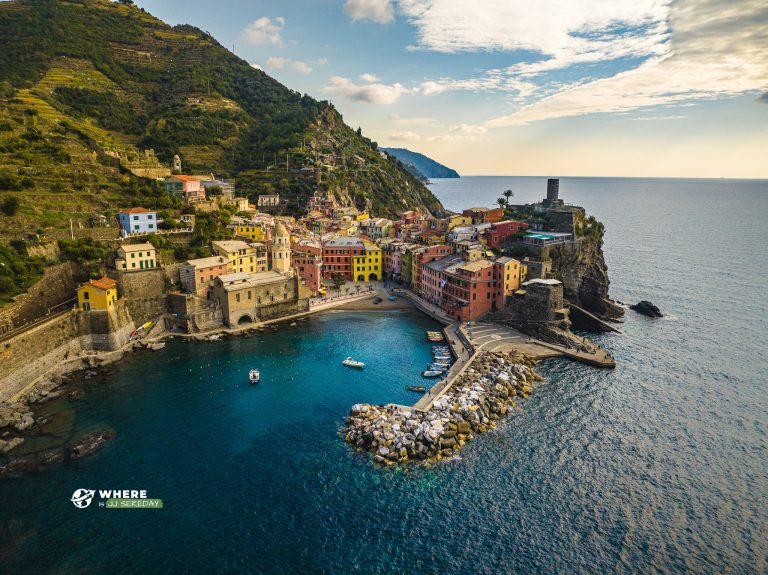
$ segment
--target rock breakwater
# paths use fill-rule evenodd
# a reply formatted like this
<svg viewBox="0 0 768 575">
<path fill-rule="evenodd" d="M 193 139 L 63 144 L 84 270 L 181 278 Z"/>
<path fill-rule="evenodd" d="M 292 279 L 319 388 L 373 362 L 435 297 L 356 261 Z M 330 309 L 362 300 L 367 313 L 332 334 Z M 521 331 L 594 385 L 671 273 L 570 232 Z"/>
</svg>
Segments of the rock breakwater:
<svg viewBox="0 0 768 575">
<path fill-rule="evenodd" d="M 352 408 L 344 429 L 344 439 L 358 449 L 372 453 L 375 461 L 385 465 L 407 464 L 411 463 L 426 464 L 455 456 L 477 434 L 495 428 L 497 421 L 506 415 L 515 404 L 515 398 L 528 396 L 532 391 L 533 381 L 541 378 L 534 371 L 534 361 L 526 356 L 494 352 L 484 352 L 477 357 L 472 364 L 453 384 L 450 390 L 434 402 L 429 410 L 419 411 L 395 405 L 379 406 L 367 404 L 356 404 Z"/>
</svg>

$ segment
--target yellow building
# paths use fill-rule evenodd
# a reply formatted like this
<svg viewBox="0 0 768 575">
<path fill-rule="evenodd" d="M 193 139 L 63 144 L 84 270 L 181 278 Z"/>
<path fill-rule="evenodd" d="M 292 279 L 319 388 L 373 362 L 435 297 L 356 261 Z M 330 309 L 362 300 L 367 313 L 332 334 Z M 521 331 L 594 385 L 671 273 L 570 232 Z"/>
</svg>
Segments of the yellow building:
<svg viewBox="0 0 768 575">
<path fill-rule="evenodd" d="M 448 217 L 447 230 L 449 231 L 458 226 L 465 226 L 472 225 L 472 218 L 461 214 L 456 214 Z"/>
<path fill-rule="evenodd" d="M 113 308 L 117 300 L 117 295 L 116 282 L 110 278 L 102 277 L 101 279 L 91 280 L 77 289 L 78 303 L 78 308 L 85 311 L 96 310 L 109 310 Z"/>
<path fill-rule="evenodd" d="M 117 258 L 115 261 L 115 269 L 123 271 L 138 271 L 148 269 L 155 269 L 158 265 L 155 247 L 149 243 L 143 243 L 139 244 L 133 244 L 120 246 L 117 251 Z"/>
<path fill-rule="evenodd" d="M 363 211 L 355 217 L 356 221 L 362 221 L 370 219 L 370 215 L 367 211 Z"/>
<path fill-rule="evenodd" d="M 238 240 L 224 240 L 212 242 L 212 246 L 216 254 L 227 258 L 231 263 L 233 273 L 257 273 L 266 271 L 267 267 L 267 259 L 266 246 L 258 243 L 251 244 Z"/>
<path fill-rule="evenodd" d="M 358 281 L 374 281 L 382 279 L 382 263 L 383 259 L 382 254 L 382 250 L 374 244 L 367 242 L 363 242 L 364 248 L 361 255 L 353 255 L 353 277 Z"/>
<path fill-rule="evenodd" d="M 247 238 L 253 241 L 263 241 L 268 239 L 268 233 L 265 224 L 252 222 L 245 222 L 236 226 L 236 236 Z"/>
</svg>

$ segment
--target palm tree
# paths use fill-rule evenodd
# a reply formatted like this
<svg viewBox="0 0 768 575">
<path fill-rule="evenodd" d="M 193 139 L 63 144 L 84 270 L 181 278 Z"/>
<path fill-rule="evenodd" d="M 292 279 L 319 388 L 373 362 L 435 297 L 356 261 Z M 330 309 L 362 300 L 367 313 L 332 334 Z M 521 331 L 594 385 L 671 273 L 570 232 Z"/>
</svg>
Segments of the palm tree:
<svg viewBox="0 0 768 575">
<path fill-rule="evenodd" d="M 507 200 L 504 198 L 498 198 L 496 201 L 496 202 L 500 208 L 505 209 L 507 206 Z"/>
<path fill-rule="evenodd" d="M 507 205 L 509 205 L 509 200 L 513 195 L 514 197 L 514 193 L 512 190 L 508 189 L 507 191 L 506 189 L 503 193 L 504 198 L 507 200 Z"/>
</svg>

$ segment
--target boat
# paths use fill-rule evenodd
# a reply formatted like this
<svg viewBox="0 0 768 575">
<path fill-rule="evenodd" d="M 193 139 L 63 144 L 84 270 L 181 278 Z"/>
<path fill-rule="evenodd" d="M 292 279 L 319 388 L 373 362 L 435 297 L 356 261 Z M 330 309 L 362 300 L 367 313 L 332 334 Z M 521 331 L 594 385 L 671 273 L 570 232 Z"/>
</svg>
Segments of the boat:
<svg viewBox="0 0 768 575">
<path fill-rule="evenodd" d="M 426 388 L 423 386 L 411 385 L 407 385 L 405 389 L 409 391 L 420 392 L 426 392 Z"/>
<path fill-rule="evenodd" d="M 427 368 L 427 370 L 432 371 L 446 371 L 448 368 L 448 366 L 437 364 L 430 364 Z"/>
<path fill-rule="evenodd" d="M 259 370 L 254 368 L 249 371 L 249 379 L 250 383 L 258 383 L 260 380 L 260 374 Z"/>
<path fill-rule="evenodd" d="M 434 343 L 441 343 L 445 341 L 445 339 L 441 337 L 439 338 L 428 338 L 427 342 L 428 341 Z"/>
<path fill-rule="evenodd" d="M 437 377 L 443 374 L 445 372 L 442 370 L 427 370 L 422 373 L 422 377 L 426 377 L 430 378 L 433 377 Z"/>
<path fill-rule="evenodd" d="M 438 331 L 428 331 L 430 330 L 426 331 L 426 335 L 429 336 L 442 335 L 442 333 Z"/>
<path fill-rule="evenodd" d="M 433 360 L 437 361 L 440 360 L 450 360 L 452 356 L 448 355 L 433 355 Z"/>
<path fill-rule="evenodd" d="M 396 296 L 389 296 L 388 299 L 390 301 L 394 301 L 398 299 L 398 297 Z"/>
<path fill-rule="evenodd" d="M 366 365 L 362 362 L 355 360 L 351 357 L 346 357 L 342 362 L 342 364 L 349 367 L 362 368 Z"/>
</svg>

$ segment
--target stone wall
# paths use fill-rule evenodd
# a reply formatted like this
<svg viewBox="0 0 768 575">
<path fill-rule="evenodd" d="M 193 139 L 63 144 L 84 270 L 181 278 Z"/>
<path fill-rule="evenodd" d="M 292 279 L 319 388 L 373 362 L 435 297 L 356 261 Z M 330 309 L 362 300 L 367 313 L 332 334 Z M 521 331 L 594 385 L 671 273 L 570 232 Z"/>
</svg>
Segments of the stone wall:
<svg viewBox="0 0 768 575">
<path fill-rule="evenodd" d="M 45 268 L 44 277 L 30 287 L 27 292 L 16 297 L 13 303 L 3 306 L 0 310 L 0 335 L 10 332 L 14 329 L 42 318 L 46 316 L 49 309 L 62 304 L 76 297 L 76 268 L 74 264 L 67 262 Z"/>
<path fill-rule="evenodd" d="M 131 272 L 114 270 L 108 275 L 117 281 L 119 293 L 126 299 L 126 304 L 131 316 L 138 326 L 166 313 L 169 309 L 168 296 L 171 286 L 179 283 L 178 271 L 180 264 L 173 264 L 165 267 Z"/>
<path fill-rule="evenodd" d="M 77 357 L 81 352 L 94 350 L 109 351 L 118 349 L 126 343 L 135 326 L 126 308 L 122 305 L 118 305 L 115 310 L 86 312 L 75 310 L 38 325 L 0 343 L 0 401 L 6 401 L 57 366 L 60 362 Z"/>
</svg>

